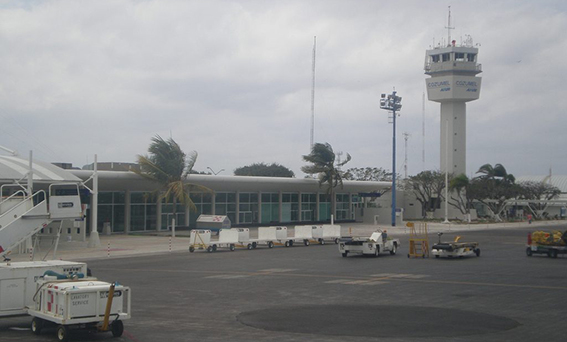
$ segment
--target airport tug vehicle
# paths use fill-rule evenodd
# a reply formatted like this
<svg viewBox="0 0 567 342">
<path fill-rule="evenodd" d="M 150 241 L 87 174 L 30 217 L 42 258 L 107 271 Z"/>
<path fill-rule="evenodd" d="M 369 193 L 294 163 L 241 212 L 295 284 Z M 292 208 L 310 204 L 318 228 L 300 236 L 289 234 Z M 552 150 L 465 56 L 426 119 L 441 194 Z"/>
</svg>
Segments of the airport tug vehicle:
<svg viewBox="0 0 567 342">
<path fill-rule="evenodd" d="M 343 257 L 347 257 L 350 254 L 357 254 L 378 256 L 382 253 L 388 252 L 392 255 L 395 255 L 397 250 L 400 246 L 400 241 L 387 236 L 387 231 L 378 230 L 369 237 L 352 237 L 339 239 L 339 251 Z"/>
<path fill-rule="evenodd" d="M 480 256 L 480 250 L 477 242 L 459 242 L 461 237 L 457 236 L 454 241 L 450 242 L 441 242 L 441 236 L 444 234 L 440 232 L 438 235 L 439 239 L 437 243 L 433 245 L 431 253 L 436 258 L 442 257 L 446 257 L 450 258 L 457 257 L 462 258 L 466 256 L 470 256 L 475 255 L 478 257 Z"/>
</svg>

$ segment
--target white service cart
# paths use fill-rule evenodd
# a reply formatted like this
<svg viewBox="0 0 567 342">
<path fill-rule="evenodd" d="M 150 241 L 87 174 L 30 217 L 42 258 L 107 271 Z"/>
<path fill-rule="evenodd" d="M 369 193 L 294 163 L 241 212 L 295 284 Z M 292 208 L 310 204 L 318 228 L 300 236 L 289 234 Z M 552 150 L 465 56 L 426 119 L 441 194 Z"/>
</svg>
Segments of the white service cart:
<svg viewBox="0 0 567 342">
<path fill-rule="evenodd" d="M 287 227 L 283 226 L 272 226 L 268 227 L 258 227 L 258 238 L 250 240 L 253 248 L 255 248 L 260 244 L 266 244 L 269 248 L 273 248 L 276 245 L 282 246 L 289 247 L 293 245 L 293 239 L 288 238 Z"/>
<path fill-rule="evenodd" d="M 325 240 L 330 240 L 332 241 L 336 244 L 338 244 L 341 237 L 341 226 L 339 225 L 323 225 L 322 228 L 322 236 L 320 242 L 321 244 L 325 244 Z"/>
<path fill-rule="evenodd" d="M 95 278 L 57 279 L 57 276 L 45 276 L 36 282 L 37 288 L 34 298 L 34 306 L 27 311 L 32 317 L 31 329 L 34 334 L 40 334 L 43 327 L 50 323 L 57 324 L 56 332 L 58 340 L 62 342 L 67 342 L 73 329 L 88 329 L 99 332 L 111 331 L 114 337 L 120 337 L 124 331 L 123 320 L 130 318 L 131 305 L 130 288 L 116 283 L 110 283 L 99 281 Z"/>
<path fill-rule="evenodd" d="M 210 252 L 216 252 L 218 248 L 226 247 L 230 249 L 230 251 L 235 251 L 236 246 L 239 242 L 239 232 L 235 230 L 231 229 L 220 229 L 219 234 L 219 240 L 211 240 L 211 230 L 192 230 L 190 236 L 190 242 L 189 251 L 193 252 L 197 249 L 204 249 Z"/>
<path fill-rule="evenodd" d="M 305 246 L 309 246 L 310 242 L 313 238 L 312 226 L 308 225 L 303 225 L 301 226 L 295 226 L 294 230 L 294 234 L 293 241 L 301 241 L 303 242 Z"/>
<path fill-rule="evenodd" d="M 347 257 L 350 254 L 355 254 L 372 255 L 378 257 L 382 253 L 388 252 L 392 255 L 396 254 L 397 250 L 400 246 L 400 240 L 387 237 L 387 231 L 377 230 L 369 237 L 353 237 L 341 238 L 339 246 L 339 251 L 343 257 Z"/>
<path fill-rule="evenodd" d="M 252 244 L 250 240 L 250 235 L 249 228 L 231 228 L 231 230 L 238 232 L 238 239 L 237 237 L 238 242 L 236 246 L 237 247 L 244 247 L 250 250 L 253 248 Z"/>
</svg>

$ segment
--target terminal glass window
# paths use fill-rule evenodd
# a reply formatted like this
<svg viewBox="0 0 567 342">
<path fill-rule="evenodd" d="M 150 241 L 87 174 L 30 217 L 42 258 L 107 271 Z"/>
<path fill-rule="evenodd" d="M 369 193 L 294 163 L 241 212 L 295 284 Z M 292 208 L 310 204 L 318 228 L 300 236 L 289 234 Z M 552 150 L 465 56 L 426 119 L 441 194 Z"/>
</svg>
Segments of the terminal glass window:
<svg viewBox="0 0 567 342">
<path fill-rule="evenodd" d="M 239 193 L 239 223 L 258 223 L 258 193 Z"/>
<path fill-rule="evenodd" d="M 316 216 L 316 194 L 302 193 L 301 196 L 301 221 L 315 221 L 317 217 Z"/>
<path fill-rule="evenodd" d="M 228 216 L 232 223 L 236 223 L 236 193 L 230 192 L 218 192 L 215 196 L 215 215 L 224 215 Z"/>
<path fill-rule="evenodd" d="M 282 215 L 281 222 L 295 222 L 299 220 L 299 195 L 296 193 L 282 193 Z"/>
<path fill-rule="evenodd" d="M 143 192 L 132 192 L 130 195 L 130 227 L 132 231 L 156 230 L 157 216 L 157 209 L 156 198 L 151 193 Z"/>
<path fill-rule="evenodd" d="M 171 200 L 166 202 L 164 198 L 162 201 L 161 218 L 162 216 L 161 225 L 160 229 L 165 230 L 169 230 L 173 225 L 173 219 L 175 216 L 175 223 L 176 227 L 179 226 L 185 226 L 186 208 L 184 204 L 178 203 L 175 204 L 175 215 L 174 212 L 174 205 Z"/>
<path fill-rule="evenodd" d="M 319 194 L 319 220 L 330 220 L 331 210 L 331 205 L 330 196 L 326 194 Z"/>
<path fill-rule="evenodd" d="M 196 228 L 196 223 L 197 219 L 201 214 L 206 215 L 212 215 L 212 194 L 207 192 L 202 193 L 200 192 L 190 193 L 190 197 L 194 204 L 197 210 L 196 212 L 190 211 L 190 228 Z"/>
<path fill-rule="evenodd" d="M 339 220 L 348 220 L 349 218 L 349 194 L 337 194 L 336 197 L 336 219 Z"/>
<path fill-rule="evenodd" d="M 123 232 L 125 227 L 125 207 L 124 202 L 125 196 L 124 192 L 100 192 L 98 196 L 98 205 L 97 230 L 101 233 L 104 223 L 109 223 L 111 228 L 112 232 Z"/>
<path fill-rule="evenodd" d="M 261 193 L 262 212 L 261 223 L 275 223 L 279 222 L 279 193 Z"/>
</svg>

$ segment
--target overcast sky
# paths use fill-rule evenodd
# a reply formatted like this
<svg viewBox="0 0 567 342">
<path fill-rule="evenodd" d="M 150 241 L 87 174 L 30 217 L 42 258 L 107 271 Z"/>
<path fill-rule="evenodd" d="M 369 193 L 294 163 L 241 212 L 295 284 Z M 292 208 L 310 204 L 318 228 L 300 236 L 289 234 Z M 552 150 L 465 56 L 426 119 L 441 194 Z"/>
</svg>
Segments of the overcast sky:
<svg viewBox="0 0 567 342">
<path fill-rule="evenodd" d="M 439 168 L 440 141 L 439 104 L 427 101 L 422 111 L 422 97 L 425 90 L 424 51 L 447 37 L 447 6 L 452 6 L 452 36 L 459 44 L 468 34 L 479 47 L 478 61 L 482 64 L 480 100 L 467 103 L 467 172 L 470 177 L 484 163 L 500 163 L 517 176 L 567 173 L 567 1 L 554 1 L 332 1 L 162 1 L 99 0 L 95 1 L 0 1 L 0 145 L 20 152 L 25 158 L 32 149 L 35 158 L 50 162 L 70 162 L 79 167 L 92 162 L 96 153 L 99 161 L 134 162 L 137 155 L 146 153 L 152 136 L 173 137 L 186 152 L 194 150 L 199 154 L 195 169 L 203 172 L 209 167 L 230 176 L 235 168 L 258 162 L 281 163 L 301 177 L 302 155 L 309 153 L 310 143 L 313 36 L 317 36 L 314 142 L 329 142 L 336 152 L 350 153 L 353 160 L 344 167 L 373 167 L 392 168 L 392 128 L 386 111 L 379 109 L 379 95 L 396 89 L 403 98 L 403 108 L 397 122 L 397 169 L 402 176 L 405 150 L 403 132 L 411 134 L 407 142 L 408 175 Z"/>
</svg>

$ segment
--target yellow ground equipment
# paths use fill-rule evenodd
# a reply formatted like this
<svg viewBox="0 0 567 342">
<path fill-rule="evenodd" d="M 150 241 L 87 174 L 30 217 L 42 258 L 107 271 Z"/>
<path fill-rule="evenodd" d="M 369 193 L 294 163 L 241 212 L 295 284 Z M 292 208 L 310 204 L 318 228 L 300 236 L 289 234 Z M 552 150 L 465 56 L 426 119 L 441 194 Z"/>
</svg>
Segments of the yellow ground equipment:
<svg viewBox="0 0 567 342">
<path fill-rule="evenodd" d="M 418 223 L 416 228 L 416 224 L 412 222 L 409 222 L 405 225 L 410 228 L 409 239 L 409 249 L 408 258 L 413 257 L 418 258 L 422 258 L 429 257 L 429 243 L 428 234 L 427 223 L 423 222 Z"/>
</svg>

